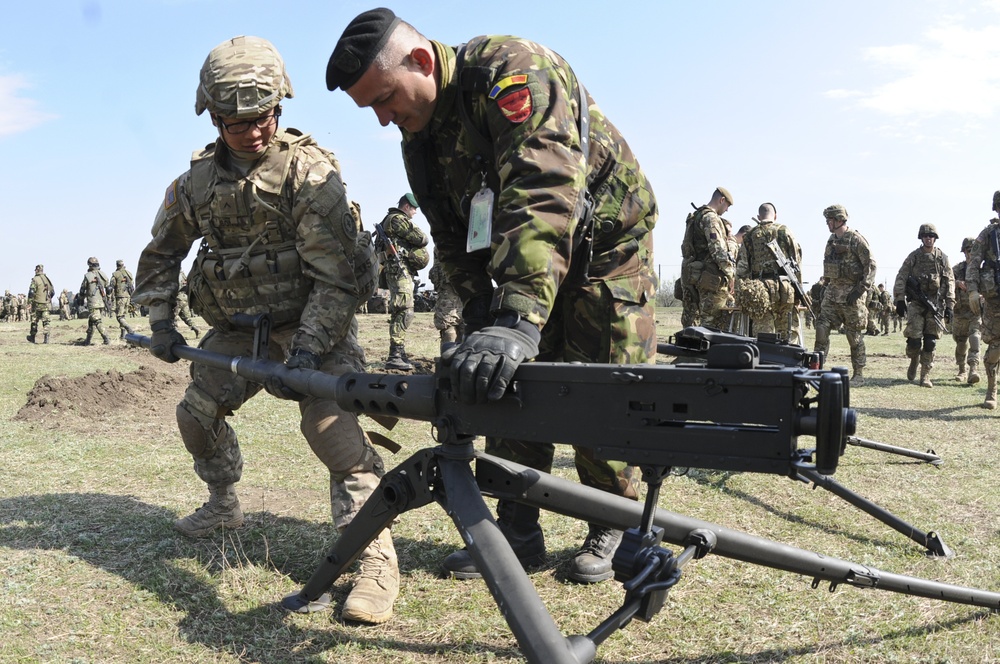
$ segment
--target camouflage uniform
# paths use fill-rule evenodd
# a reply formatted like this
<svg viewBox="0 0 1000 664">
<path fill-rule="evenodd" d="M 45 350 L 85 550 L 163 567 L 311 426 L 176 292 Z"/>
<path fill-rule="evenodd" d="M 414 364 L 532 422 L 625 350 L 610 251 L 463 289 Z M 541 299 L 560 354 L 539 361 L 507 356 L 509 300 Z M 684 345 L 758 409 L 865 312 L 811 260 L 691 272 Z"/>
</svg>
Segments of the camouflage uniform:
<svg viewBox="0 0 1000 664">
<path fill-rule="evenodd" d="M 178 277 L 178 289 L 173 314 L 174 320 L 180 319 L 193 331 L 196 339 L 200 337 L 200 331 L 195 323 L 190 306 L 187 276 L 183 270 L 180 270 Z"/>
<path fill-rule="evenodd" d="M 682 260 L 681 275 L 685 293 L 682 326 L 703 325 L 723 330 L 727 325 L 729 316 L 725 309 L 730 295 L 729 286 L 734 283 L 735 270 L 733 258 L 730 254 L 724 222 L 712 209 L 705 204 L 687 216 L 685 233 L 682 243 Z"/>
<path fill-rule="evenodd" d="M 405 353 L 405 343 L 406 331 L 414 317 L 414 278 L 418 270 L 427 264 L 428 253 L 426 247 L 429 241 L 425 233 L 411 221 L 410 217 L 398 207 L 391 207 L 379 224 L 396 248 L 395 257 L 380 251 L 385 284 L 389 291 L 389 356 L 386 367 L 412 370 Z"/>
<path fill-rule="evenodd" d="M 89 312 L 88 326 L 84 345 L 91 345 L 93 334 L 95 330 L 100 334 L 105 345 L 110 344 L 110 340 L 103 327 L 102 317 L 105 306 L 105 299 L 109 284 L 109 279 L 100 269 L 98 260 L 91 257 L 88 261 L 88 271 L 84 276 L 79 293 L 81 300 L 86 300 Z"/>
<path fill-rule="evenodd" d="M 152 227 L 152 239 L 140 255 L 133 301 L 149 307 L 153 354 L 171 362 L 177 359 L 169 349 L 185 342 L 174 326 L 173 312 L 178 296 L 181 263 L 194 243 L 202 243 L 188 278 L 192 306 L 212 326 L 199 345 L 210 352 L 246 356 L 253 352 L 254 330 L 231 324 L 234 314 L 271 314 L 270 360 L 285 360 L 288 367 L 315 369 L 334 375 L 365 369 L 365 359 L 357 338 L 356 306 L 375 288 L 376 270 L 370 235 L 362 231 L 350 210 L 336 157 L 295 129 L 278 129 L 275 118 L 279 101 L 293 93 L 280 56 L 268 41 L 254 37 L 235 37 L 212 50 L 202 69 L 195 111 L 211 111 L 214 122 L 247 120 L 246 130 L 267 128 L 270 141 L 249 157 L 227 146 L 226 137 L 237 133 L 227 127 L 214 143 L 193 154 L 190 169 L 169 185 Z M 225 370 L 192 363 L 191 380 L 176 411 L 181 438 L 193 458 L 195 473 L 208 485 L 210 500 L 193 514 L 174 522 L 183 534 L 198 538 L 218 528 L 242 526 L 243 516 L 234 486 L 242 477 L 243 457 L 237 434 L 226 419 L 263 388 L 278 397 L 299 400 L 300 428 L 312 451 L 329 470 L 332 521 L 339 530 L 346 527 L 378 485 L 384 471 L 383 462 L 360 427 L 356 414 L 342 410 L 335 400 L 297 394 L 275 379 L 264 386 Z M 344 619 L 374 622 L 389 620 L 399 583 L 395 551 L 387 528 L 361 554 L 361 572 L 342 609 Z"/>
<path fill-rule="evenodd" d="M 873 283 L 876 267 L 867 240 L 855 230 L 849 228 L 839 238 L 835 232 L 828 239 L 824 254 L 824 275 L 826 283 L 817 321 L 814 351 L 821 352 L 828 357 L 830 345 L 829 333 L 843 325 L 849 346 L 852 364 L 856 379 L 854 384 L 864 384 L 862 371 L 866 364 L 866 351 L 863 336 L 867 322 L 866 293 Z M 840 206 L 831 206 L 829 215 L 837 215 L 844 209 Z M 842 216 L 846 224 L 846 210 Z"/>
<path fill-rule="evenodd" d="M 883 285 L 879 284 L 877 292 L 878 320 L 878 328 L 882 335 L 889 335 L 889 319 L 893 311 L 892 297 L 889 291 L 885 290 Z"/>
<path fill-rule="evenodd" d="M 71 317 L 69 292 L 64 288 L 59 297 L 59 302 L 60 320 L 69 320 Z"/>
<path fill-rule="evenodd" d="M 464 304 L 463 315 L 469 333 L 514 317 L 517 325 L 541 328 L 537 360 L 612 363 L 652 363 L 656 344 L 654 313 L 656 278 L 653 269 L 653 233 L 657 212 L 653 191 L 625 140 L 587 95 L 589 151 L 581 154 L 580 98 L 586 94 L 566 61 L 544 46 L 514 37 L 489 36 L 472 38 L 462 49 L 464 57 L 460 62 L 456 48 L 432 41 L 440 72 L 438 100 L 427 128 L 415 134 L 402 129 L 404 161 L 411 186 L 430 225 L 433 240 L 453 286 Z M 575 448 L 575 465 L 583 484 L 636 500 L 638 478 L 625 462 L 598 460 L 591 449 Z M 518 546 L 516 531 L 532 542 L 530 556 L 545 555 L 537 510 L 501 500 L 500 520 L 520 557 L 527 550 Z M 488 439 L 486 451 L 547 472 L 552 468 L 554 447 L 521 441 Z M 489 191 L 495 197 L 488 248 L 467 252 L 470 235 L 470 200 Z M 618 541 L 609 530 L 592 524 L 589 537 L 575 559 L 571 579 L 591 581 L 610 577 L 610 567 L 591 578 L 584 575 L 585 555 L 598 549 L 608 562 Z"/>
<path fill-rule="evenodd" d="M 998 288 L 997 271 L 1000 260 L 996 250 L 996 234 L 1000 234 L 1000 219 L 995 218 L 978 235 L 973 244 L 966 268 L 965 280 L 968 291 L 970 309 L 975 313 L 977 306 L 981 309 L 982 324 L 981 322 L 982 340 L 986 347 L 982 360 L 987 379 L 987 393 L 982 406 L 988 409 L 995 409 L 997 405 L 997 374 L 1000 363 L 1000 288 Z M 1000 212 L 1000 191 L 994 198 L 994 211 Z"/>
<path fill-rule="evenodd" d="M 12 311 L 15 311 L 14 297 L 9 290 L 6 290 L 3 298 L 2 305 L 2 318 L 4 322 L 11 322 Z"/>
<path fill-rule="evenodd" d="M 936 343 L 944 326 L 941 319 L 943 311 L 946 319 L 951 317 L 954 305 L 954 293 L 953 274 L 948 258 L 941 249 L 933 246 L 929 252 L 922 245 L 908 255 L 897 274 L 893 291 L 893 297 L 897 303 L 905 301 L 906 313 L 906 325 L 903 331 L 906 342 L 906 356 L 911 359 L 906 378 L 911 381 L 915 380 L 918 361 L 920 366 L 920 386 L 933 387 L 929 375 L 932 369 Z M 928 309 L 907 294 L 907 280 L 911 277 L 916 278 L 922 292 L 937 311 L 937 317 Z M 918 234 L 920 238 L 933 233 L 933 237 L 938 238 L 932 224 L 923 224 Z"/>
<path fill-rule="evenodd" d="M 43 343 L 49 343 L 49 332 L 51 300 L 54 294 L 54 287 L 50 279 L 44 273 L 42 264 L 35 267 L 35 274 L 29 286 L 28 297 L 32 307 L 30 331 L 26 339 L 34 344 L 38 330 L 38 323 L 41 322 L 44 338 Z"/>
<path fill-rule="evenodd" d="M 978 383 L 980 379 L 978 371 L 979 362 L 981 313 L 973 313 L 969 303 L 970 295 L 966 287 L 966 279 L 967 261 L 962 260 L 952 268 L 955 287 L 955 298 L 954 315 L 951 328 L 952 337 L 956 343 L 955 358 L 958 369 L 956 380 L 967 381 L 969 385 Z M 971 252 L 975 238 L 966 238 L 962 245 L 963 251 Z M 979 312 L 982 310 L 981 297 L 977 291 L 975 297 L 980 301 Z"/>
<path fill-rule="evenodd" d="M 130 297 L 134 287 L 134 280 L 132 275 L 124 266 L 124 262 L 120 260 L 116 264 L 117 270 L 111 275 L 111 287 L 115 300 L 115 315 L 120 328 L 120 338 L 124 338 L 124 334 L 134 332 L 127 322 L 126 318 L 129 314 Z"/>
<path fill-rule="evenodd" d="M 443 351 L 460 341 L 464 334 L 464 324 L 462 318 L 462 303 L 455 290 L 448 279 L 443 266 L 438 257 L 436 248 L 434 252 L 435 258 L 429 272 L 429 278 L 434 286 L 437 296 L 433 311 L 433 318 L 435 329 L 439 330 L 441 351 Z"/>
<path fill-rule="evenodd" d="M 767 301 L 759 316 L 752 316 L 754 333 L 774 333 L 795 343 L 799 343 L 799 332 L 793 319 L 795 312 L 795 291 L 788 278 L 781 269 L 767 243 L 776 241 L 783 254 L 798 268 L 801 264 L 801 249 L 786 226 L 769 219 L 760 219 L 757 226 L 750 229 L 745 235 L 736 268 L 737 292 L 744 292 L 740 283 L 745 280 L 758 281 L 767 296 Z M 796 268 L 796 276 L 801 284 L 801 270 Z"/>
</svg>

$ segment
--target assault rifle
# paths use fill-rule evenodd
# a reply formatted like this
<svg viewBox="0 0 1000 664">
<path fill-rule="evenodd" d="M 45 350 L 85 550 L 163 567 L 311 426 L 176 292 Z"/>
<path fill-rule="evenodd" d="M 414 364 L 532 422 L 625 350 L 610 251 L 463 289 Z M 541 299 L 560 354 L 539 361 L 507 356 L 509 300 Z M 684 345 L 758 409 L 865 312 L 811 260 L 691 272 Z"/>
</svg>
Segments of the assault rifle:
<svg viewBox="0 0 1000 664">
<path fill-rule="evenodd" d="M 944 322 L 936 306 L 930 301 L 928 297 L 923 291 L 919 281 L 915 276 L 912 275 L 907 277 L 905 284 L 905 295 L 910 301 L 914 301 L 923 306 L 926 311 L 930 312 L 936 322 L 942 331 L 948 332 Z"/>
<path fill-rule="evenodd" d="M 381 245 L 385 254 L 401 269 L 405 270 L 399 251 L 394 242 L 385 230 L 380 221 L 374 227 L 376 234 L 376 246 Z"/>
<path fill-rule="evenodd" d="M 994 279 L 994 283 L 1000 286 L 1000 224 L 994 224 L 990 234 L 990 240 L 993 251 L 994 259 L 993 263 Z"/>
<path fill-rule="evenodd" d="M 424 376 L 351 373 L 336 377 L 257 358 L 234 357 L 178 344 L 171 349 L 176 356 L 238 374 L 257 383 L 276 377 L 297 392 L 334 400 L 347 411 L 430 421 L 439 446 L 419 451 L 384 475 L 378 489 L 341 534 L 304 588 L 281 601 L 287 610 L 306 613 L 330 608 L 330 588 L 373 540 L 401 514 L 437 501 L 452 519 L 529 663 L 580 664 L 594 660 L 598 645 L 636 618 L 648 622 L 662 609 L 669 589 L 678 583 L 687 564 L 710 553 L 812 577 L 814 588 L 826 580 L 832 589 L 844 584 L 1000 610 L 1000 594 L 890 573 L 759 538 L 657 508 L 660 488 L 672 465 L 788 475 L 806 469 L 832 475 L 856 422 L 855 413 L 848 405 L 847 372 L 758 364 L 752 348 L 705 351 L 714 367 L 675 365 L 619 365 L 528 363 L 519 367 L 503 399 L 483 405 L 465 405 L 456 399 L 446 371 Z M 483 495 L 514 501 L 626 532 L 612 562 L 615 576 L 625 589 L 624 605 L 586 635 L 563 636 L 483 501 Z M 504 436 L 546 443 L 573 441 L 603 459 L 620 459 L 639 466 L 648 489 L 644 505 L 474 450 L 475 435 Z M 148 348 L 150 339 L 130 333 L 128 341 Z M 815 437 L 815 449 L 799 447 L 799 437 Z M 660 545 L 665 542 L 685 547 L 677 555 Z M 726 368 L 726 357 L 735 358 L 742 368 Z"/>
<path fill-rule="evenodd" d="M 797 276 L 798 267 L 793 260 L 787 257 L 782 250 L 775 239 L 773 239 L 765 244 L 771 252 L 778 266 L 789 280 L 800 303 L 807 307 L 814 320 L 817 316 L 811 299 L 799 280 Z"/>
</svg>

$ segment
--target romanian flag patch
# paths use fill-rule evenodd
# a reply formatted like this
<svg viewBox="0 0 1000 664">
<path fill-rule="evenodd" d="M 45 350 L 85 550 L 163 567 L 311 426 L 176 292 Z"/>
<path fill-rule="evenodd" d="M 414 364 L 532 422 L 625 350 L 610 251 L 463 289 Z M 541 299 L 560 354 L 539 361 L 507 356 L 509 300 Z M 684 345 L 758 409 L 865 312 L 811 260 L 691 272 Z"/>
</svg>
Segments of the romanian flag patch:
<svg viewBox="0 0 1000 664">
<path fill-rule="evenodd" d="M 528 79 L 527 75 L 521 74 L 506 77 L 497 83 L 491 90 L 488 97 L 497 101 L 498 107 L 507 119 L 515 123 L 520 123 L 530 117 L 533 109 L 532 96 L 529 88 L 525 86 L 502 95 L 503 91 L 512 86 L 524 85 Z"/>
<path fill-rule="evenodd" d="M 166 190 L 164 200 L 164 208 L 168 209 L 177 202 L 177 179 L 170 184 Z"/>
</svg>

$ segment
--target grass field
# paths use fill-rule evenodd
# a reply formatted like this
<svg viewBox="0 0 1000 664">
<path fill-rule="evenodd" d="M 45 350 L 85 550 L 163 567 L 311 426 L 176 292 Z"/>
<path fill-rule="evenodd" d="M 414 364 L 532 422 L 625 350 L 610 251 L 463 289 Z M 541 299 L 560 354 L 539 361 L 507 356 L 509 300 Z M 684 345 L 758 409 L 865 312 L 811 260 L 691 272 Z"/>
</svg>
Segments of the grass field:
<svg viewBox="0 0 1000 664">
<path fill-rule="evenodd" d="M 461 543 L 448 518 L 436 505 L 403 514 L 393 529 L 404 583 L 393 620 L 376 628 L 340 623 L 336 614 L 288 615 L 277 602 L 304 585 L 335 535 L 329 517 L 328 477 L 298 432 L 296 405 L 261 394 L 230 418 L 241 439 L 247 466 L 238 488 L 248 519 L 245 528 L 194 542 L 175 534 L 170 522 L 201 504 L 206 495 L 176 430 L 172 414 L 185 386 L 186 362 L 168 365 L 117 340 L 110 346 L 79 347 L 86 321 L 53 322 L 52 344 L 28 345 L 26 323 L 0 323 L 0 421 L 0 566 L 4 570 L 0 600 L 0 662 L 335 662 L 340 663 L 521 661 L 517 645 L 483 583 L 442 579 L 439 561 Z M 930 559 L 911 541 L 829 493 L 782 477 L 702 471 L 667 479 L 659 504 L 669 510 L 881 570 L 1000 592 L 1000 541 L 996 422 L 1000 412 L 980 409 L 985 387 L 956 383 L 952 339 L 941 339 L 932 390 L 906 382 L 902 336 L 868 338 L 868 386 L 851 391 L 862 437 L 919 450 L 932 449 L 944 459 L 940 468 L 878 451 L 849 447 L 835 479 L 923 530 L 937 532 L 957 554 L 950 560 Z M 1000 620 L 988 610 L 851 587 L 810 589 L 810 579 L 714 556 L 691 563 L 652 622 L 634 622 L 599 648 L 598 662 L 982 662 L 1000 659 Z M 531 577 L 563 633 L 586 633 L 621 605 L 622 589 L 612 582 L 582 587 L 565 580 L 565 567 L 586 532 L 586 524 L 544 514 L 550 564 Z M 378 370 L 387 352 L 386 315 L 361 316 L 362 337 L 371 370 Z M 428 424 L 404 421 L 390 434 L 404 449 L 385 458 L 389 467 L 431 443 Z M 410 354 L 430 361 L 438 345 L 429 314 L 418 314 L 407 341 Z M 570 448 L 557 450 L 556 475 L 575 480 Z M 678 328 L 678 310 L 658 311 L 661 340 Z M 831 365 L 849 365 L 845 337 L 833 335 Z M 339 608 L 352 580 L 346 575 L 332 589 Z M 148 335 L 146 320 L 135 319 L 137 330 Z"/>
</svg>

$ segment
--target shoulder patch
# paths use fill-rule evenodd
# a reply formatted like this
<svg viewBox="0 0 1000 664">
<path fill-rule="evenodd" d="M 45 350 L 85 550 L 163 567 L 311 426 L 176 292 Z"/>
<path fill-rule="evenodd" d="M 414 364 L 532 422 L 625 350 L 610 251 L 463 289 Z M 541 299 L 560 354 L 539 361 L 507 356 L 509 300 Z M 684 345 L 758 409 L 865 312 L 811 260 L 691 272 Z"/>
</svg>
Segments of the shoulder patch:
<svg viewBox="0 0 1000 664">
<path fill-rule="evenodd" d="M 521 123 L 530 117 L 533 110 L 532 98 L 530 88 L 526 87 L 505 94 L 497 99 L 497 104 L 504 117 L 514 123 Z"/>
<path fill-rule="evenodd" d="M 168 187 L 166 190 L 164 200 L 164 209 L 170 209 L 177 201 L 177 190 L 178 180 L 174 180 Z"/>
</svg>

